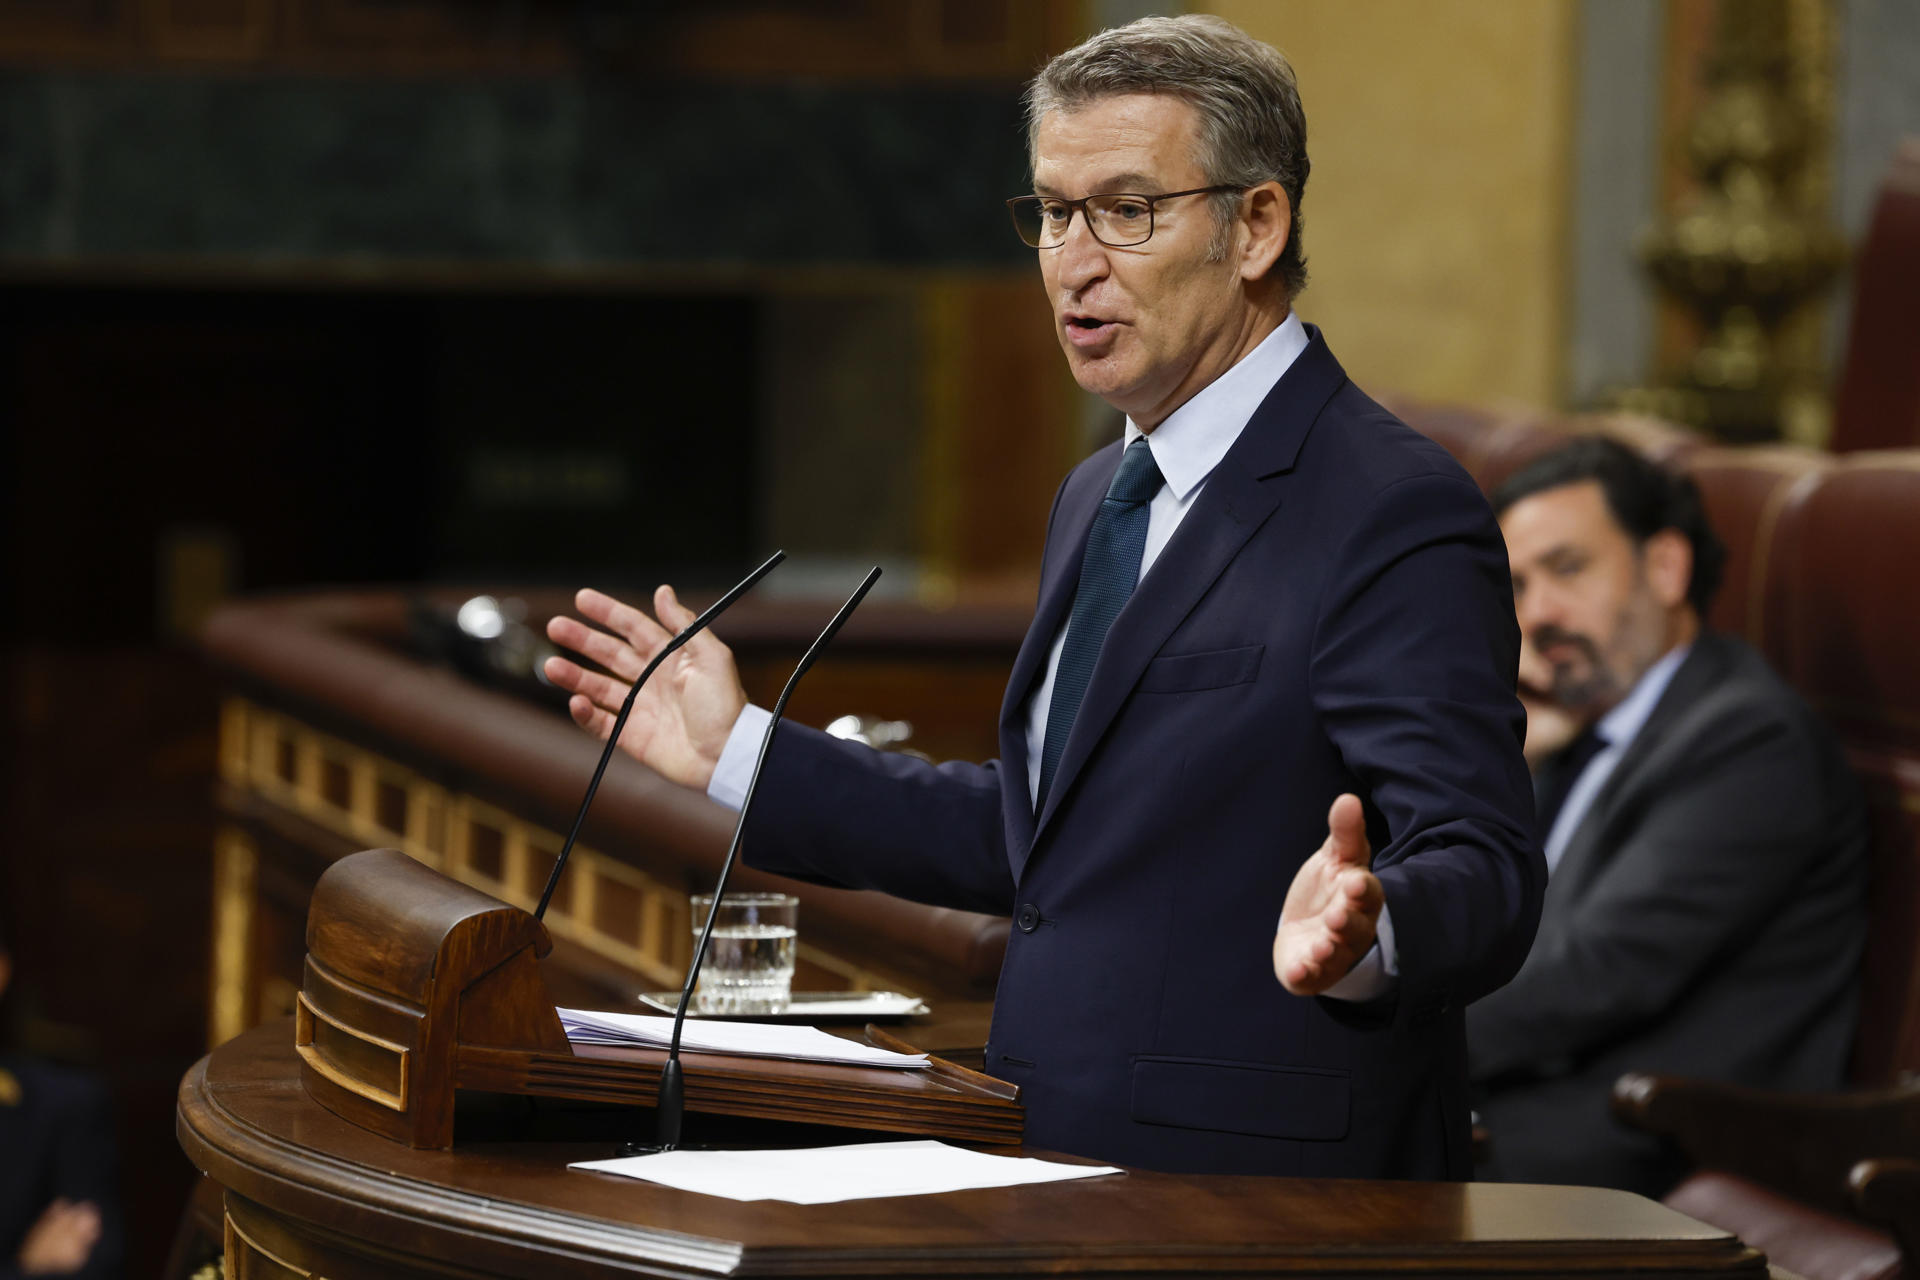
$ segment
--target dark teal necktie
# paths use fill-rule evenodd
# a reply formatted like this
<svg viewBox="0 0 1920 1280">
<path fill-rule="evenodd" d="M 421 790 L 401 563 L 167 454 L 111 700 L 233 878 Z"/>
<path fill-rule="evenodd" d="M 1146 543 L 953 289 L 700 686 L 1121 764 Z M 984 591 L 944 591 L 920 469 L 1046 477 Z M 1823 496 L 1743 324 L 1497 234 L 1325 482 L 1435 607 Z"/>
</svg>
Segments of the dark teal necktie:
<svg viewBox="0 0 1920 1280">
<path fill-rule="evenodd" d="M 1538 835 L 1543 844 L 1547 841 L 1560 813 L 1587 767 L 1608 744 L 1595 727 L 1590 726 L 1579 734 L 1553 758 L 1544 774 L 1537 797 Z"/>
<path fill-rule="evenodd" d="M 1090 529 L 1077 590 L 1056 673 L 1049 706 L 1035 807 L 1036 814 L 1043 806 L 1107 632 L 1138 582 L 1149 521 L 1149 502 L 1165 482 L 1144 436 L 1129 444 Z"/>
</svg>

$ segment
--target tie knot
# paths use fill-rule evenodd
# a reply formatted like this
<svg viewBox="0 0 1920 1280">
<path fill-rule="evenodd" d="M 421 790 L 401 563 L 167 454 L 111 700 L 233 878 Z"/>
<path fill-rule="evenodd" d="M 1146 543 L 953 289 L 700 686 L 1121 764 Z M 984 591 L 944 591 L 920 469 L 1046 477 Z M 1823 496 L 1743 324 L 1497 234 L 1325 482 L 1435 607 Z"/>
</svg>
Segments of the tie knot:
<svg viewBox="0 0 1920 1280">
<path fill-rule="evenodd" d="M 1570 775 L 1576 775 L 1610 744 L 1596 726 L 1589 726 L 1578 734 L 1561 753 L 1561 758 Z"/>
<path fill-rule="evenodd" d="M 1147 439 L 1143 436 L 1128 446 L 1108 490 L 1106 498 L 1125 503 L 1138 503 L 1150 500 L 1164 484 L 1164 479 L 1153 456 Z"/>
</svg>

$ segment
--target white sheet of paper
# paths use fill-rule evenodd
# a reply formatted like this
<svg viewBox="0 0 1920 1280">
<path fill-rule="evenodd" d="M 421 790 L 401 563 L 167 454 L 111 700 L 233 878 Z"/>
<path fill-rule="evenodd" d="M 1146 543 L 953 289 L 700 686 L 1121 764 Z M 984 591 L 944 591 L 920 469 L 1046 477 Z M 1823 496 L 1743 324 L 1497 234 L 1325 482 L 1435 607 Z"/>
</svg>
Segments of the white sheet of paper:
<svg viewBox="0 0 1920 1280">
<path fill-rule="evenodd" d="M 916 1069 L 928 1067 L 927 1055 L 897 1053 L 841 1038 L 806 1025 L 747 1022 L 686 1022 L 681 1043 L 684 1052 L 716 1053 L 863 1066 Z M 671 1017 L 560 1008 L 558 1012 L 568 1038 L 575 1043 L 666 1047 L 670 1041 L 673 1021 Z"/>
<path fill-rule="evenodd" d="M 771 1200 L 810 1204 L 1055 1182 L 1121 1173 L 1120 1168 L 1057 1163 L 1029 1157 L 994 1156 L 926 1140 L 866 1143 L 832 1147 L 745 1151 L 685 1151 L 575 1163 L 568 1168 L 617 1174 L 679 1189 L 742 1201 Z"/>
</svg>

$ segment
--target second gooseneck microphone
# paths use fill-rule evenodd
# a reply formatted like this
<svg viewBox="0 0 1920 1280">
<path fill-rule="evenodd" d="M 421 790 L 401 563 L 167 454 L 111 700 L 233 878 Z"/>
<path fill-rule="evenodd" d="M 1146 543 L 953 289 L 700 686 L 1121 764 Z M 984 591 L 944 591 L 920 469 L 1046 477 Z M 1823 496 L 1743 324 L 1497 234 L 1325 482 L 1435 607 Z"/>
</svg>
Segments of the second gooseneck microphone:
<svg viewBox="0 0 1920 1280">
<path fill-rule="evenodd" d="M 783 713 L 798 682 L 864 598 L 882 572 L 876 565 L 807 651 L 788 680 L 772 710 L 772 718 L 764 734 L 752 774 L 741 805 L 732 838 L 713 894 L 711 907 L 696 947 L 677 1007 L 667 1059 L 662 1068 L 658 1094 L 656 1143 L 651 1146 L 628 1146 L 622 1154 L 650 1154 L 678 1149 L 684 1113 L 684 1085 L 679 1054 L 683 1025 L 730 875 L 738 854 L 747 817 Z"/>
<path fill-rule="evenodd" d="M 536 919 L 543 919 L 595 795 L 641 688 L 664 660 L 707 627 L 713 620 L 787 557 L 783 550 L 776 550 L 769 558 L 665 644 L 633 683 L 616 716 L 602 753 L 561 851 L 557 858 L 534 913 Z"/>
</svg>

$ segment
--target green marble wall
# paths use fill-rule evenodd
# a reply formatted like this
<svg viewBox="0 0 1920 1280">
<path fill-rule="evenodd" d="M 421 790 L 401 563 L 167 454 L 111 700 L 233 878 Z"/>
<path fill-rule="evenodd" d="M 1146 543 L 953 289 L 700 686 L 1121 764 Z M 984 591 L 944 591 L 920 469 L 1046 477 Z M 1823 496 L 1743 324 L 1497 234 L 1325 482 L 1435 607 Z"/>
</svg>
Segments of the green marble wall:
<svg viewBox="0 0 1920 1280">
<path fill-rule="evenodd" d="M 0 258 L 31 260 L 137 256 L 287 259 L 423 259 L 566 266 L 605 264 L 998 266 L 1025 260 L 999 205 L 1026 182 L 1016 84 L 940 87 L 790 84 L 642 83 L 588 78 L 392 80 L 56 72 L 0 71 Z"/>
</svg>

